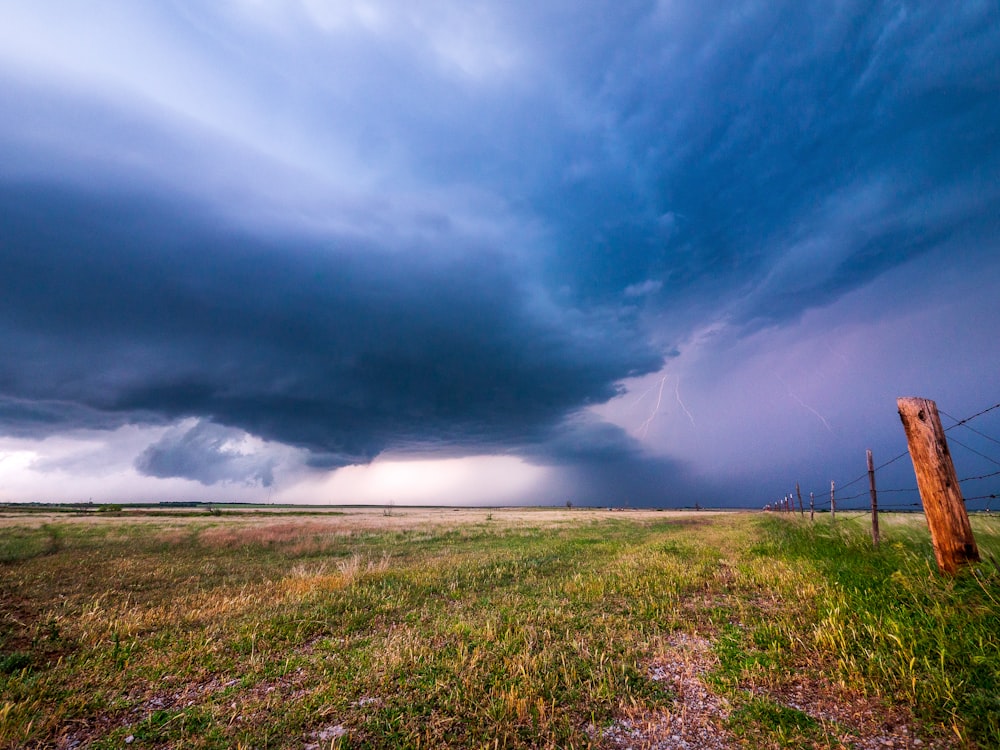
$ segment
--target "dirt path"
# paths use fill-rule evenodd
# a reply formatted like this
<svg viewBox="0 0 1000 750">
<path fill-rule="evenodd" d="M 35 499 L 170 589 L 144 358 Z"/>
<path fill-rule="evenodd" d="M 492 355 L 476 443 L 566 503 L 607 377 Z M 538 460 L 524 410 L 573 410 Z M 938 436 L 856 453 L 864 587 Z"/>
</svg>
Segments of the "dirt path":
<svg viewBox="0 0 1000 750">
<path fill-rule="evenodd" d="M 603 731 L 594 730 L 592 734 L 601 746 L 614 750 L 726 750 L 749 747 L 801 747 L 850 748 L 854 750 L 912 750 L 956 748 L 960 744 L 944 739 L 926 740 L 917 736 L 912 719 L 904 708 L 888 709 L 875 701 L 866 699 L 843 687 L 820 683 L 801 674 L 792 676 L 781 687 L 741 686 L 741 701 L 758 699 L 802 713 L 814 722 L 814 730 L 808 735 L 790 739 L 790 743 L 761 744 L 759 737 L 739 737 L 728 727 L 735 708 L 727 698 L 714 693 L 706 677 L 719 664 L 709 639 L 678 631 L 669 638 L 660 655 L 648 665 L 649 675 L 670 690 L 675 697 L 669 708 L 653 711 L 638 709 L 625 715 Z"/>
</svg>

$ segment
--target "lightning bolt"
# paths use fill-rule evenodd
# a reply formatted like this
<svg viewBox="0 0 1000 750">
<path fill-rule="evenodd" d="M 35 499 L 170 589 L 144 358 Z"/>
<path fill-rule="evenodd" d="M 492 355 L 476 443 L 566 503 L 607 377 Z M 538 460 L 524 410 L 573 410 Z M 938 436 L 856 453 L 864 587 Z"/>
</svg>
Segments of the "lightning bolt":
<svg viewBox="0 0 1000 750">
<path fill-rule="evenodd" d="M 692 415 L 683 402 L 679 394 L 679 388 L 680 378 L 678 375 L 678 379 L 675 388 L 675 393 L 676 399 L 678 403 L 691 422 L 692 426 L 696 428 L 695 420 L 694 420 Z"/>
<path fill-rule="evenodd" d="M 658 394 L 655 406 L 652 412 L 639 429 L 639 432 L 642 437 L 645 437 L 652 421 L 658 414 L 662 400 L 662 396 L 664 385 L 666 380 L 666 376 L 663 376 L 660 381 Z"/>
<path fill-rule="evenodd" d="M 648 388 L 630 404 L 629 409 L 633 409 L 647 396 L 658 388 L 658 384 L 654 382 L 654 384 Z"/>
<path fill-rule="evenodd" d="M 827 420 L 815 409 L 807 404 L 793 392 L 787 383 L 779 376 L 775 373 L 775 377 L 785 386 L 789 396 L 804 408 L 813 413 L 823 424 L 829 432 L 833 432 Z"/>
</svg>

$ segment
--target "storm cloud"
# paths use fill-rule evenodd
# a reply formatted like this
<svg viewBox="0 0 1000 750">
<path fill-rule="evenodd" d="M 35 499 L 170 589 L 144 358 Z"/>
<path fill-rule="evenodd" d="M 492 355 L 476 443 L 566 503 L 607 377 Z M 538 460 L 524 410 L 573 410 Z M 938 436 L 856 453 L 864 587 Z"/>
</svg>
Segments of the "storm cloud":
<svg viewBox="0 0 1000 750">
<path fill-rule="evenodd" d="M 54 398 L 122 419 L 207 417 L 269 439 L 307 448 L 333 466 L 370 460 L 384 449 L 429 443 L 481 451 L 527 441 L 571 409 L 612 397 L 617 380 L 657 369 L 663 360 L 628 322 L 609 310 L 558 307 L 504 258 L 484 247 L 472 253 L 447 252 L 462 239 L 443 236 L 431 254 L 418 248 L 370 247 L 350 238 L 276 243 L 232 232 L 213 231 L 192 215 L 111 196 L 98 199 L 21 187 L 3 196 L 7 264 L 0 304 L 7 357 L 0 371 L 7 393 L 22 400 Z M 50 430 L 51 420 L 35 418 L 38 431 Z M 20 421 L 22 431 L 33 416 L 26 412 Z"/>
<path fill-rule="evenodd" d="M 229 450 L 246 437 L 303 450 L 305 465 L 319 472 L 393 456 L 513 455 L 552 469 L 594 503 L 620 490 L 625 497 L 725 500 L 744 477 L 790 467 L 741 448 L 750 429 L 726 399 L 776 397 L 755 444 L 843 456 L 859 434 L 838 400 L 872 375 L 856 366 L 814 392 L 809 368 L 776 363 L 779 381 L 761 367 L 783 347 L 816 340 L 839 353 L 849 301 L 862 300 L 866 346 L 879 348 L 888 328 L 943 297 L 915 302 L 919 273 L 943 278 L 952 264 L 970 271 L 940 294 L 967 295 L 987 327 L 998 313 L 972 281 L 997 271 L 1000 217 L 1000 12 L 995 3 L 847 2 L 824 8 L 795 2 L 664 3 L 650 2 L 411 4 L 394 3 L 229 2 L 143 8 L 109 0 L 74 9 L 45 1 L 0 12 L 0 199 L 0 433 L 23 439 L 141 424 L 166 430 L 133 463 L 143 474 L 213 483 L 275 481 L 272 459 Z M 876 400 L 913 382 L 972 404 L 992 396 L 974 373 L 959 377 L 931 360 L 913 366 L 885 365 Z M 971 334 L 955 345 L 958 358 L 982 353 Z M 809 437 L 786 445 L 790 423 Z"/>
</svg>

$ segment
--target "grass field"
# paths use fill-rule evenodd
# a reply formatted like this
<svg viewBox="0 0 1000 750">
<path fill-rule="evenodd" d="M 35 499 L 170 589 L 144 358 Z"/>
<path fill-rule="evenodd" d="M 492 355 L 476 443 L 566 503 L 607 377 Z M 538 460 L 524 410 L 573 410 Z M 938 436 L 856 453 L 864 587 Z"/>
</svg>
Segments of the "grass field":
<svg viewBox="0 0 1000 750">
<path fill-rule="evenodd" d="M 817 516 L 817 522 L 767 514 L 570 510 L 395 510 L 389 517 L 377 509 L 336 514 L 41 514 L 0 515 L 0 747 L 346 748 L 351 747 L 1000 747 L 1000 569 L 1000 519 L 977 517 L 972 522 L 986 562 L 955 580 L 938 576 L 922 516 L 884 516 L 884 543 L 873 552 L 863 518 Z"/>
</svg>

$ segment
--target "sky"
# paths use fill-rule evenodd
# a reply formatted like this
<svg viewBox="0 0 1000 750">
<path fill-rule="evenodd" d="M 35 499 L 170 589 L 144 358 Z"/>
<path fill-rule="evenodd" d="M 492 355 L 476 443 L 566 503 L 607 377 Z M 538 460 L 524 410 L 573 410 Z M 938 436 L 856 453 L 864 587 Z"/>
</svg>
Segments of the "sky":
<svg viewBox="0 0 1000 750">
<path fill-rule="evenodd" d="M 866 448 L 880 464 L 906 450 L 894 400 L 907 394 L 935 399 L 951 424 L 1000 401 L 1000 6 L 995 2 L 785 2 L 601 1 L 175 0 L 156 3 L 0 1 L 0 501 L 398 503 L 760 507 L 800 486 L 821 493 L 864 472 Z M 997 464 L 1000 420 L 990 411 L 954 452 L 958 474 L 985 473 Z M 893 490 L 914 484 L 907 458 L 879 473 Z"/>
</svg>

